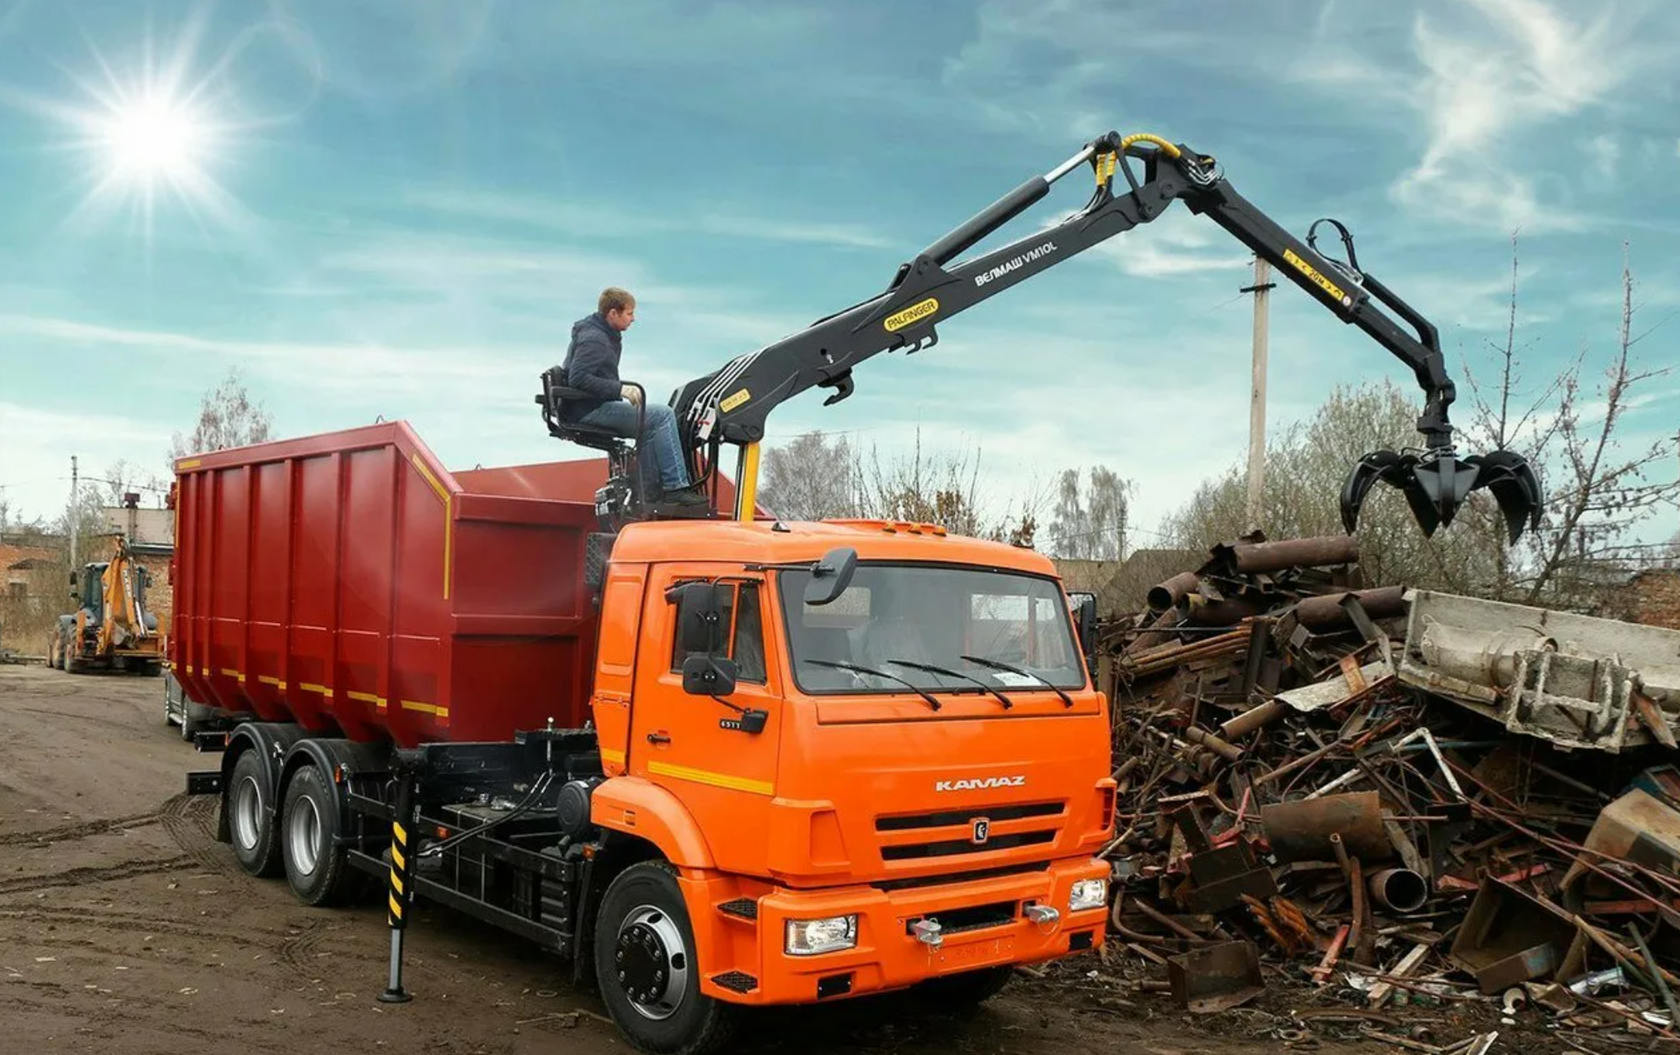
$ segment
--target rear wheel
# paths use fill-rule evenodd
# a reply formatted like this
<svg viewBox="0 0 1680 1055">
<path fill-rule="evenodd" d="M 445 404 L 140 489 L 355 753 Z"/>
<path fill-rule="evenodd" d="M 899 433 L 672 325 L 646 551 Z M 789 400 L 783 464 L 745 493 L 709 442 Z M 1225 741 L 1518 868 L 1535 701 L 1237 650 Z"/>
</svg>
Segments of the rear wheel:
<svg viewBox="0 0 1680 1055">
<path fill-rule="evenodd" d="M 613 880 L 603 898 L 594 938 L 594 963 L 601 994 L 616 1024 L 637 1049 L 656 1055 L 703 1055 L 720 1050 L 728 1041 L 738 1009 L 702 994 L 692 927 L 672 868 L 664 862 L 645 862 L 631 866 Z"/>
<path fill-rule="evenodd" d="M 334 793 L 326 777 L 316 765 L 306 765 L 294 773 L 287 787 L 282 814 L 281 837 L 286 875 L 292 890 L 306 904 L 321 906 L 339 904 L 353 896 L 359 875 L 349 864 L 346 850 L 336 844 L 339 828 L 339 811 Z"/>
<path fill-rule="evenodd" d="M 224 806 L 227 812 L 233 850 L 242 868 L 252 876 L 273 877 L 281 871 L 278 833 L 270 803 L 272 792 L 266 781 L 264 769 L 255 749 L 248 749 L 236 759 L 229 781 Z"/>
</svg>

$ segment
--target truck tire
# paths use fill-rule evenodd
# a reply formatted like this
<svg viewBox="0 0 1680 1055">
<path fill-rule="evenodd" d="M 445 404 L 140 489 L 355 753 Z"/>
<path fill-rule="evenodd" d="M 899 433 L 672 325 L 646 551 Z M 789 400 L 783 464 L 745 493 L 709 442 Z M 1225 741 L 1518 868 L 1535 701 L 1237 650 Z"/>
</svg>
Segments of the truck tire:
<svg viewBox="0 0 1680 1055">
<path fill-rule="evenodd" d="M 948 1011 L 970 1010 L 1001 992 L 1011 980 L 1015 969 L 1008 964 L 963 973 L 932 978 L 918 984 L 915 988 L 932 1004 Z"/>
<path fill-rule="evenodd" d="M 732 1034 L 739 1009 L 702 994 L 692 926 L 673 869 L 663 861 L 635 863 L 611 881 L 602 900 L 594 937 L 594 963 L 601 995 L 615 1023 L 636 1049 L 655 1055 L 707 1055 L 724 1047 Z"/>
<path fill-rule="evenodd" d="M 349 865 L 346 848 L 338 845 L 340 814 L 336 797 L 329 782 L 316 765 L 308 764 L 296 770 L 288 783 L 281 815 L 280 837 L 286 875 L 294 894 L 305 904 L 320 906 L 341 904 L 355 893 L 359 873 Z"/>
<path fill-rule="evenodd" d="M 71 642 L 67 642 L 63 654 L 63 660 L 62 669 L 67 673 L 75 674 L 82 672 L 82 664 L 78 656 L 78 650 L 74 645 L 73 638 Z"/>
<path fill-rule="evenodd" d="M 269 805 L 275 789 L 268 786 L 265 770 L 255 749 L 248 749 L 238 756 L 229 779 L 225 802 L 233 851 L 242 868 L 249 874 L 259 877 L 272 877 L 280 874 L 282 868 L 277 825 Z"/>
</svg>

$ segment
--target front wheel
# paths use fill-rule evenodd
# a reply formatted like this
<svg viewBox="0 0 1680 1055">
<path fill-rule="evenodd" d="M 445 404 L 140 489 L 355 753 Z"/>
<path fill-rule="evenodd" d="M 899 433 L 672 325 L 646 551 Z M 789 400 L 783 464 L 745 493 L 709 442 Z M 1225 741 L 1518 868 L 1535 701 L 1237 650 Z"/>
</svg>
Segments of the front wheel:
<svg viewBox="0 0 1680 1055">
<path fill-rule="evenodd" d="M 637 1049 L 656 1055 L 703 1055 L 720 1050 L 728 1041 L 738 1009 L 700 993 L 700 972 L 692 929 L 673 869 L 665 862 L 645 862 L 631 866 L 613 880 L 603 898 L 594 938 L 594 962 L 602 996 L 616 1024 Z"/>
</svg>

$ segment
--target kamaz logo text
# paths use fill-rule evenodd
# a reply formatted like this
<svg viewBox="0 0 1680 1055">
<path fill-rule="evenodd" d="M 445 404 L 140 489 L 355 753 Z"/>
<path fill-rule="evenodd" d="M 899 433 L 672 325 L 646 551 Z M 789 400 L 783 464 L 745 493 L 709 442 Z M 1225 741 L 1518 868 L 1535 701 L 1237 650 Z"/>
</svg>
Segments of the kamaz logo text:
<svg viewBox="0 0 1680 1055">
<path fill-rule="evenodd" d="M 1010 260 L 974 277 L 975 286 L 982 286 L 1016 270 L 1024 264 L 1036 260 L 1049 253 L 1055 252 L 1057 248 L 1053 242 L 1047 242 L 1042 245 L 1019 255 Z"/>
<path fill-rule="evenodd" d="M 1025 776 L 998 777 L 978 778 L 937 781 L 935 785 L 936 792 L 944 792 L 1025 786 L 1026 780 Z"/>
</svg>

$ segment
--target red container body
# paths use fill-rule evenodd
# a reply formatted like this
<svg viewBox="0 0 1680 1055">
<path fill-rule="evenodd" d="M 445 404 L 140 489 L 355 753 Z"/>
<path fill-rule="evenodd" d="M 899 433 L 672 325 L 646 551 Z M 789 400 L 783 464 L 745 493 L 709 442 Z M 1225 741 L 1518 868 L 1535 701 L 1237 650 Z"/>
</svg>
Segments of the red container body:
<svg viewBox="0 0 1680 1055">
<path fill-rule="evenodd" d="M 176 541 L 172 578 L 175 612 L 168 659 L 188 695 L 203 703 L 270 721 L 294 721 L 311 733 L 412 746 L 420 742 L 508 740 L 520 729 L 581 726 L 587 716 L 598 619 L 585 578 L 586 539 L 595 526 L 592 495 L 607 477 L 603 459 L 449 473 L 403 421 L 189 457 L 177 462 Z"/>
</svg>

